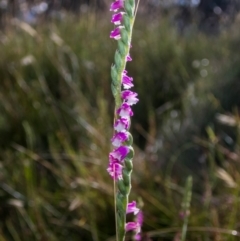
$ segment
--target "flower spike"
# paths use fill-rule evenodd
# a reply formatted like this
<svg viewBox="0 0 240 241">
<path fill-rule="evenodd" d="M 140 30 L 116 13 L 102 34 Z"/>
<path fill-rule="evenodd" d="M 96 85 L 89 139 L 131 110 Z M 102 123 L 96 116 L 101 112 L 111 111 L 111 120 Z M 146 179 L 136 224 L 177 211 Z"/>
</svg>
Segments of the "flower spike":
<svg viewBox="0 0 240 241">
<path fill-rule="evenodd" d="M 141 217 L 142 213 L 136 205 L 136 201 L 129 202 L 129 196 L 131 188 L 131 175 L 133 167 L 132 158 L 133 160 L 134 152 L 132 145 L 133 141 L 132 135 L 128 132 L 130 127 L 131 122 L 130 118 L 134 115 L 131 106 L 136 104 L 139 100 L 137 97 L 137 93 L 128 90 L 134 86 L 132 77 L 128 76 L 125 68 L 127 62 L 132 61 L 130 54 L 132 31 L 135 18 L 135 0 L 115 0 L 110 7 L 110 11 L 114 12 L 110 21 L 117 27 L 110 32 L 110 38 L 117 40 L 118 46 L 114 56 L 114 63 L 111 68 L 111 76 L 112 80 L 111 87 L 115 101 L 114 126 L 114 134 L 111 140 L 112 145 L 114 146 L 113 150 L 109 153 L 109 163 L 107 171 L 114 180 L 115 190 L 115 200 L 117 240 L 120 241 L 124 241 L 126 231 L 134 231 L 134 240 L 141 240 L 141 234 L 140 236 L 142 221 Z M 137 216 L 135 222 L 126 223 L 126 214 L 132 213 Z"/>
</svg>

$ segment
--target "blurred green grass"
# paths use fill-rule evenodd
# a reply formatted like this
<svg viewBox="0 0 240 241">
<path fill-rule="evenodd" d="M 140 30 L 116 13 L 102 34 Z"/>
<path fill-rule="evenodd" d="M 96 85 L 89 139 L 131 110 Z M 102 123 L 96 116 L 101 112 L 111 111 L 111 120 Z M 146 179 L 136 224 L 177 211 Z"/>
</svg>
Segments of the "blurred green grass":
<svg viewBox="0 0 240 241">
<path fill-rule="evenodd" d="M 108 20 L 110 17 L 87 14 L 81 18 L 68 17 L 62 22 L 49 22 L 34 29 L 24 23 L 16 22 L 4 33 L 0 35 L 1 52 L 0 65 L 1 86 L 0 93 L 0 240 L 14 241 L 27 240 L 76 240 L 91 241 L 114 240 L 114 215 L 112 182 L 106 172 L 112 132 L 113 100 L 110 89 L 110 70 L 116 43 L 108 38 L 111 27 Z M 136 22 L 131 53 L 133 60 L 128 66 L 129 74 L 134 77 L 136 90 L 139 94 L 140 102 L 136 107 L 132 127 L 136 150 L 132 197 L 144 204 L 143 210 L 145 215 L 144 232 L 155 240 L 179 240 L 183 220 L 181 218 L 181 204 L 184 197 L 184 184 L 188 175 L 193 176 L 193 190 L 190 210 L 188 240 L 239 240 L 239 176 L 239 97 L 240 58 L 237 50 L 240 40 L 240 34 L 235 32 L 236 25 L 214 38 L 206 36 L 195 30 L 185 36 L 180 36 L 166 19 L 158 18 L 154 21 L 139 17 Z M 217 113 L 222 113 L 228 121 L 220 122 L 215 119 Z"/>
</svg>

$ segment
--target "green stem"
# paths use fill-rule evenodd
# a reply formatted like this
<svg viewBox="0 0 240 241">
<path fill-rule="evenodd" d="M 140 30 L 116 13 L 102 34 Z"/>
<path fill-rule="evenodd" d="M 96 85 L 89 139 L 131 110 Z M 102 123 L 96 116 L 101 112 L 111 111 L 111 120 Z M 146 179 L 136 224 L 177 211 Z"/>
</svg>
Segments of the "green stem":
<svg viewBox="0 0 240 241">
<path fill-rule="evenodd" d="M 116 193 L 116 182 L 114 179 L 114 201 L 115 215 L 115 223 L 116 233 L 118 234 L 118 227 L 117 222 L 118 224 L 117 219 L 117 209 L 116 198 L 117 200 Z M 119 239 L 118 235 L 117 234 L 116 236 L 116 241 L 119 241 Z"/>
<path fill-rule="evenodd" d="M 182 205 L 182 209 L 184 217 L 184 220 L 182 230 L 181 237 L 181 241 L 185 241 L 186 240 L 186 236 L 188 225 L 188 218 L 190 214 L 190 205 L 192 193 L 192 178 L 190 175 L 187 179 L 185 189 L 184 197 Z"/>
</svg>

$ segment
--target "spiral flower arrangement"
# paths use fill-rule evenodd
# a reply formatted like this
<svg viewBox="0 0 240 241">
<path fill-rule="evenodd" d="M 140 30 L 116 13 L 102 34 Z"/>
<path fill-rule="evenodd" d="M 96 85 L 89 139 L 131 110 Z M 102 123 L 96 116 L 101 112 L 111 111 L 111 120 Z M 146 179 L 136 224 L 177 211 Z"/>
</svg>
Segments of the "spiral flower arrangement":
<svg viewBox="0 0 240 241">
<path fill-rule="evenodd" d="M 114 58 L 114 63 L 111 68 L 111 74 L 112 80 L 111 87 L 115 102 L 114 125 L 114 134 L 111 140 L 111 142 L 114 148 L 109 155 L 109 164 L 107 170 L 110 175 L 114 180 L 115 187 L 116 234 L 118 241 L 124 241 L 126 231 L 133 231 L 135 240 L 141 240 L 141 235 L 140 235 L 143 218 L 142 212 L 137 207 L 135 201 L 129 202 L 129 196 L 131 188 L 131 175 L 133 167 L 132 159 L 134 155 L 134 151 L 132 146 L 133 140 L 132 136 L 129 131 L 131 121 L 130 119 L 133 115 L 132 106 L 138 102 L 137 93 L 130 90 L 133 86 L 133 78 L 129 76 L 126 70 L 126 63 L 132 60 L 129 53 L 131 46 L 132 31 L 137 9 L 135 2 L 135 0 L 117 0 L 111 4 L 110 11 L 114 12 L 111 21 L 116 27 L 110 34 L 110 38 L 117 40 L 118 46 Z M 126 223 L 126 214 L 130 213 L 136 215 L 135 221 Z"/>
</svg>

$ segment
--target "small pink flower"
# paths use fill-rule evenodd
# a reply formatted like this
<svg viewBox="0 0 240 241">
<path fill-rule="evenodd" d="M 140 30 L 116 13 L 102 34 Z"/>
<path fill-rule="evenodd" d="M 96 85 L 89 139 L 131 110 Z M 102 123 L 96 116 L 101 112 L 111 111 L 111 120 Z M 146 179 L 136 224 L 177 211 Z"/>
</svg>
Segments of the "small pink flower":
<svg viewBox="0 0 240 241">
<path fill-rule="evenodd" d="M 139 211 L 136 218 L 137 223 L 141 226 L 142 226 L 143 222 L 143 212 L 141 211 Z"/>
<path fill-rule="evenodd" d="M 122 117 L 125 117 L 130 118 L 128 117 L 133 116 L 133 112 L 129 104 L 125 103 L 123 103 L 117 111 L 117 114 Z"/>
<path fill-rule="evenodd" d="M 120 162 L 122 162 L 129 152 L 129 148 L 126 146 L 121 146 L 111 152 L 109 155 L 109 159 L 111 162 L 112 158 L 113 158 L 119 161 Z"/>
<path fill-rule="evenodd" d="M 116 25 L 120 25 L 123 17 L 124 12 L 119 12 L 121 13 L 117 13 L 112 16 L 111 22 L 115 24 Z"/>
<path fill-rule="evenodd" d="M 125 230 L 128 231 L 132 231 L 130 230 L 134 231 L 135 235 L 134 237 L 137 241 L 141 240 L 141 234 L 140 236 L 141 231 L 141 227 L 143 223 L 143 215 L 141 211 L 139 211 L 136 218 L 136 222 L 128 222 L 125 226 Z"/>
<path fill-rule="evenodd" d="M 128 222 L 125 227 L 125 228 L 126 231 L 130 231 L 134 230 L 135 231 L 139 229 L 139 224 L 136 222 Z"/>
<path fill-rule="evenodd" d="M 115 134 L 111 140 L 113 146 L 118 147 L 120 147 L 124 141 L 125 142 L 128 138 L 128 133 L 125 131 L 121 131 L 123 132 L 119 132 Z"/>
<path fill-rule="evenodd" d="M 109 162 L 109 165 L 107 169 L 108 172 L 111 177 L 116 180 L 122 179 L 122 172 L 123 166 L 116 161 L 113 161 L 113 160 Z"/>
<path fill-rule="evenodd" d="M 137 93 L 133 92 L 129 90 L 124 90 L 126 91 L 122 91 L 121 95 L 123 100 L 124 100 L 124 102 L 129 104 L 130 106 L 135 104 L 140 100 L 137 97 Z"/>
<path fill-rule="evenodd" d="M 119 40 L 121 37 L 121 33 L 120 28 L 121 30 L 122 26 L 120 26 L 116 28 L 112 31 L 111 30 L 110 37 L 110 38 L 114 38 L 115 40 Z"/>
<path fill-rule="evenodd" d="M 124 0 L 116 0 L 116 1 L 112 3 L 110 7 L 110 11 L 114 11 L 115 12 L 119 10 L 119 9 L 124 7 Z"/>
<path fill-rule="evenodd" d="M 138 233 L 134 235 L 134 239 L 137 241 L 140 241 L 141 239 L 141 235 L 142 234 Z"/>
<path fill-rule="evenodd" d="M 128 54 L 126 57 L 126 61 L 132 61 L 132 59 L 130 55 Z"/>
<path fill-rule="evenodd" d="M 136 201 L 132 201 L 134 202 L 128 203 L 127 208 L 127 214 L 130 213 L 134 213 L 135 216 L 136 214 L 141 210 L 137 208 L 136 205 Z"/>
<path fill-rule="evenodd" d="M 127 72 L 125 69 L 122 75 L 122 82 L 124 89 L 129 89 L 135 85 L 132 84 L 133 78 L 128 76 L 127 73 Z"/>
<path fill-rule="evenodd" d="M 123 117 L 119 119 L 115 122 L 114 127 L 114 129 L 118 132 L 125 130 L 128 130 L 130 126 L 130 120 L 129 118 L 125 118 Z"/>
</svg>

